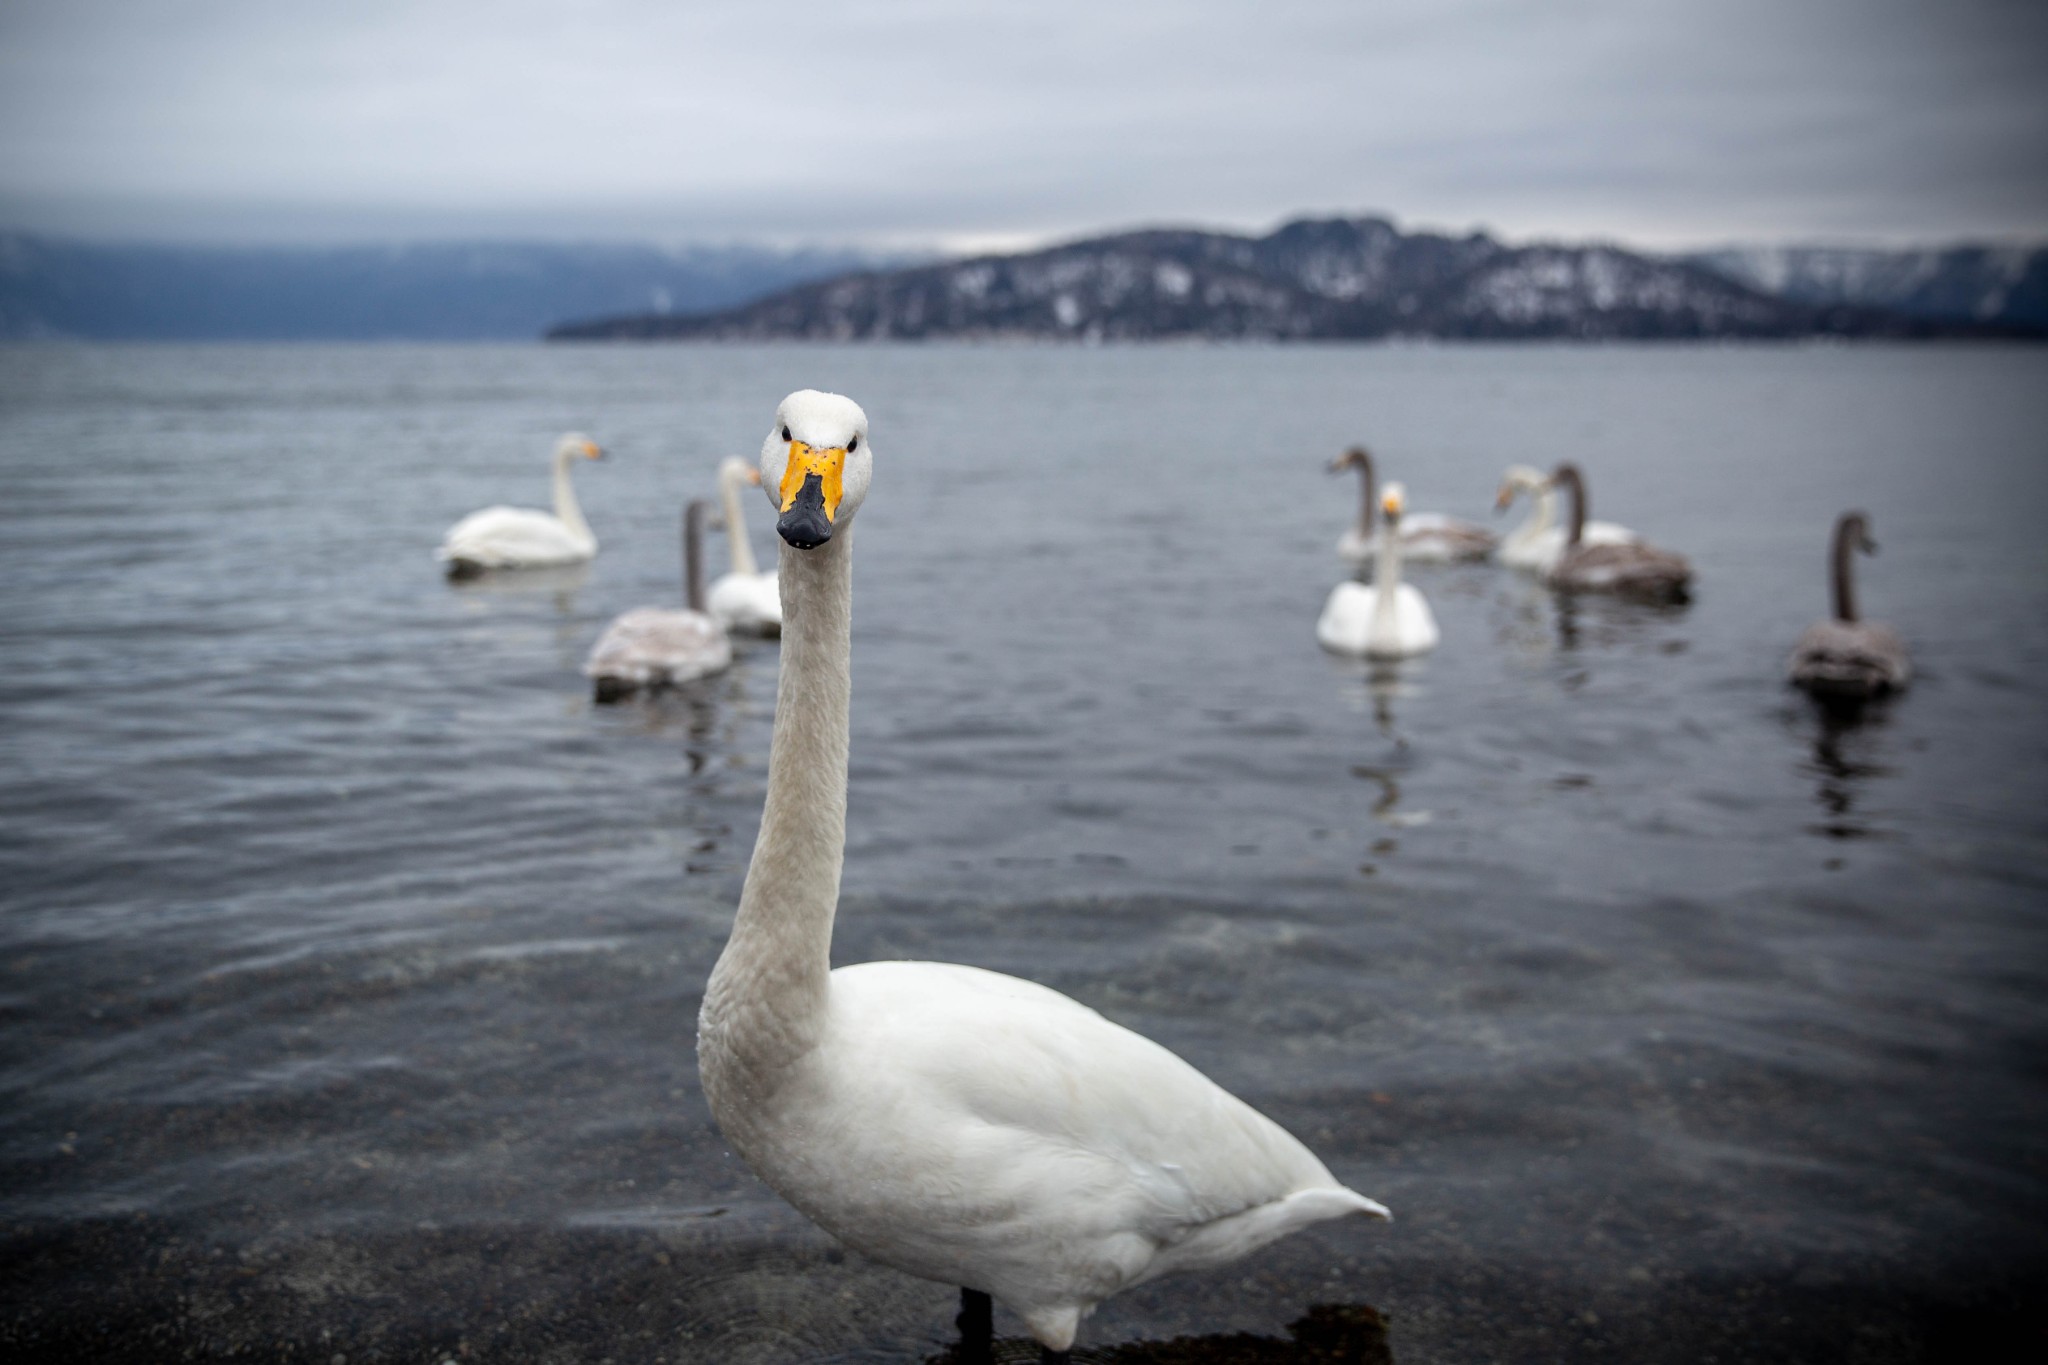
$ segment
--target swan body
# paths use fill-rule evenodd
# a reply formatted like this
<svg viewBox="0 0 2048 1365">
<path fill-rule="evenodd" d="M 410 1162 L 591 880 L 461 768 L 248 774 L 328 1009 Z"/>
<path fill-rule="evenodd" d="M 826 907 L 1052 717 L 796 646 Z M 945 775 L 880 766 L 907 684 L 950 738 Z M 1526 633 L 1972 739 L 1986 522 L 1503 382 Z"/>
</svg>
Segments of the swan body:
<svg viewBox="0 0 2048 1365">
<path fill-rule="evenodd" d="M 1831 546 L 1831 571 L 1834 617 L 1810 625 L 1797 642 L 1788 664 L 1789 681 L 1826 700 L 1861 701 L 1904 688 L 1911 679 L 1910 659 L 1903 641 L 1889 625 L 1859 619 L 1852 576 L 1852 554 L 1857 550 L 1875 554 L 1877 546 L 1869 531 L 1867 515 L 1850 511 L 1837 520 Z"/>
<path fill-rule="evenodd" d="M 561 438 L 552 455 L 554 513 L 497 505 L 469 514 L 449 529 L 436 553 L 451 577 L 468 577 L 488 570 L 561 566 L 587 561 L 594 556 L 598 544 L 575 499 L 569 472 L 573 459 L 602 459 L 603 450 L 586 437 L 573 432 Z"/>
<path fill-rule="evenodd" d="M 595 644 L 583 667 L 584 674 L 593 680 L 598 700 L 609 701 L 635 690 L 685 683 L 728 668 L 733 657 L 725 628 L 705 610 L 702 586 L 702 524 L 706 506 L 700 501 L 692 501 L 685 510 L 684 555 L 686 570 L 685 609 L 640 607 L 616 617 Z"/>
<path fill-rule="evenodd" d="M 1409 513 L 1399 530 L 1403 557 L 1420 562 L 1468 562 L 1484 560 L 1493 553 L 1498 539 L 1490 529 L 1472 522 L 1435 513 Z M 1372 562 L 1378 554 L 1379 536 L 1375 528 L 1375 469 L 1369 451 L 1356 445 L 1332 462 L 1330 471 L 1337 474 L 1350 467 L 1359 469 L 1362 496 L 1358 520 L 1339 537 L 1338 556 L 1357 565 Z"/>
<path fill-rule="evenodd" d="M 1401 582 L 1400 569 L 1405 550 L 1403 503 L 1405 494 L 1399 483 L 1388 486 L 1383 503 L 1390 533 L 1380 537 L 1377 546 L 1377 564 L 1374 584 L 1347 582 L 1338 584 L 1329 595 L 1316 627 L 1317 638 L 1326 650 L 1376 658 L 1397 658 L 1423 653 L 1435 647 L 1441 637 L 1427 600 L 1414 586 Z"/>
<path fill-rule="evenodd" d="M 852 519 L 867 491 L 872 467 L 863 412 L 847 398 L 804 390 L 784 400 L 762 451 L 761 482 L 778 508 L 785 631 L 765 809 L 731 936 L 707 987 L 699 1023 L 699 1069 L 711 1110 L 726 1138 L 762 1179 L 838 1239 L 891 1267 L 1002 1300 L 1051 1353 L 1068 1350 L 1084 1317 L 1106 1296 L 1170 1271 L 1221 1264 L 1313 1222 L 1353 1213 L 1388 1216 L 1381 1205 L 1345 1187 L 1296 1139 L 1166 1050 L 1045 986 L 974 968 L 934 962 L 881 962 L 829 969 L 830 941 L 843 855 L 848 737 Z"/>
<path fill-rule="evenodd" d="M 1571 492 L 1572 508 L 1564 551 L 1544 574 L 1548 585 L 1566 592 L 1601 592 L 1655 603 L 1672 604 L 1688 601 L 1692 567 L 1682 556 L 1656 548 L 1640 540 L 1595 545 L 1584 540 L 1587 498 L 1582 473 L 1568 461 L 1559 465 L 1552 478 Z"/>
<path fill-rule="evenodd" d="M 731 569 L 712 584 L 708 598 L 710 612 L 730 631 L 768 636 L 780 634 L 782 614 L 777 574 L 759 572 L 744 525 L 740 488 L 748 485 L 759 486 L 760 472 L 742 460 L 731 457 L 721 462 L 719 473 L 721 512 L 731 557 Z"/>
<path fill-rule="evenodd" d="M 1514 465 L 1505 470 L 1496 500 L 1496 511 L 1505 511 L 1519 494 L 1528 494 L 1533 502 L 1530 517 L 1500 540 L 1497 552 L 1498 560 L 1511 567 L 1546 574 L 1555 566 L 1567 547 L 1568 528 L 1556 523 L 1556 480 L 1526 465 Z M 1581 541 L 1588 545 L 1636 543 L 1640 538 L 1630 529 L 1611 522 L 1587 520 L 1582 528 Z"/>
</svg>

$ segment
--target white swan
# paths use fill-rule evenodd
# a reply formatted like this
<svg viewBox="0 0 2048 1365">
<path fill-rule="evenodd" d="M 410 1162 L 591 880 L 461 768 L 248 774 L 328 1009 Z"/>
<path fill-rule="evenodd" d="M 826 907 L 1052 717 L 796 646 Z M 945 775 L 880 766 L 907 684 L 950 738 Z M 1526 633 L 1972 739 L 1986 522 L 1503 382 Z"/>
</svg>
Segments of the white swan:
<svg viewBox="0 0 2048 1365">
<path fill-rule="evenodd" d="M 1400 570 L 1406 542 L 1401 533 L 1405 490 L 1397 483 L 1388 485 L 1381 503 L 1391 534 L 1378 537 L 1375 582 L 1370 585 L 1348 580 L 1331 591 L 1316 626 L 1317 641 L 1332 651 L 1378 658 L 1398 658 L 1427 652 L 1439 642 L 1439 632 L 1429 605 L 1417 589 L 1401 581 Z"/>
<path fill-rule="evenodd" d="M 1839 518 L 1832 536 L 1830 563 L 1834 618 L 1813 623 L 1801 636 L 1788 663 L 1789 680 L 1824 699 L 1859 701 L 1904 688 L 1912 676 L 1906 645 L 1888 624 L 1860 620 L 1854 590 L 1851 561 L 1854 550 L 1875 554 L 1877 548 L 1865 513 L 1848 511 Z"/>
<path fill-rule="evenodd" d="M 554 513 L 496 505 L 470 514 L 449 529 L 436 557 L 446 563 L 449 577 L 468 577 L 491 569 L 560 566 L 592 559 L 598 546 L 574 496 L 569 471 L 573 458 L 601 459 L 604 451 L 586 436 L 573 432 L 559 439 L 552 456 Z"/>
<path fill-rule="evenodd" d="M 876 962 L 830 970 L 831 936 L 843 860 L 848 749 L 851 577 L 849 530 L 873 472 L 864 412 L 846 397 L 804 390 L 783 400 L 760 457 L 763 483 L 777 507 L 785 623 L 765 809 L 731 935 L 705 989 L 697 1053 L 706 1097 L 725 1138 L 767 1184 L 832 1234 L 875 1260 L 920 1277 L 963 1286 L 963 1323 L 985 1330 L 988 1294 L 1018 1313 L 1051 1358 L 1062 1359 L 1082 1319 L 1105 1297 L 1169 1271 L 1220 1265 L 1308 1224 L 1354 1212 L 1387 1216 L 1381 1205 L 1345 1187 L 1296 1139 L 1164 1049 L 1049 988 L 981 969 L 933 962 Z"/>
<path fill-rule="evenodd" d="M 772 636 L 780 633 L 782 616 L 777 574 L 759 572 L 744 525 L 740 488 L 745 485 L 760 486 L 760 471 L 735 457 L 722 460 L 718 473 L 722 519 L 729 546 L 731 570 L 713 583 L 708 596 L 710 611 L 731 631 Z"/>
<path fill-rule="evenodd" d="M 1681 556 L 1652 546 L 1640 540 L 1606 544 L 1589 544 L 1582 538 L 1587 519 L 1587 496 L 1583 476 L 1575 465 L 1567 461 L 1558 465 L 1552 478 L 1570 492 L 1572 504 L 1564 551 L 1546 572 L 1544 581 L 1560 591 L 1608 593 L 1664 605 L 1687 602 L 1692 572 L 1689 562 Z"/>
<path fill-rule="evenodd" d="M 617 617 L 596 642 L 582 669 L 592 679 L 598 701 L 612 701 L 637 689 L 681 684 L 722 670 L 731 664 L 731 647 L 724 627 L 706 611 L 703 587 L 703 524 L 708 506 L 701 500 L 692 500 L 684 511 L 685 609 L 638 607 Z"/>
<path fill-rule="evenodd" d="M 1517 464 L 1505 469 L 1496 498 L 1496 512 L 1505 512 L 1520 493 L 1532 497 L 1532 515 L 1501 539 L 1497 554 L 1502 564 L 1546 574 L 1554 567 L 1566 548 L 1568 528 L 1556 524 L 1556 480 L 1531 467 Z M 1609 522 L 1588 520 L 1582 529 L 1581 540 L 1588 545 L 1632 543 L 1640 539 L 1631 529 Z"/>
<path fill-rule="evenodd" d="M 1491 530 L 1475 523 L 1433 513 L 1410 513 L 1401 529 L 1403 555 L 1412 560 L 1431 562 L 1476 561 L 1485 559 L 1493 552 L 1497 538 Z M 1359 469 L 1362 505 L 1356 522 L 1339 537 L 1338 554 L 1351 563 L 1362 564 L 1375 559 L 1378 539 L 1374 530 L 1376 472 L 1372 458 L 1364 446 L 1354 446 L 1332 461 L 1329 471 L 1337 474 L 1349 468 Z"/>
</svg>

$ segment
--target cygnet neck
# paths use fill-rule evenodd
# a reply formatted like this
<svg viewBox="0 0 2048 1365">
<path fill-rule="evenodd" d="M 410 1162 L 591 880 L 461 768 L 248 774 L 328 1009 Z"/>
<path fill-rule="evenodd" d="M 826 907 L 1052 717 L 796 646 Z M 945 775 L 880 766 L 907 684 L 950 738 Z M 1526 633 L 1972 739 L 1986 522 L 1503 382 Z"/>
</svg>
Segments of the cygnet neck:
<svg viewBox="0 0 2048 1365">
<path fill-rule="evenodd" d="M 1363 446 L 1356 446 L 1346 452 L 1345 460 L 1354 465 L 1359 471 L 1361 495 L 1361 505 L 1357 523 L 1357 532 L 1361 539 L 1370 537 L 1374 528 L 1377 508 L 1376 497 L 1376 473 L 1369 453 Z"/>
<path fill-rule="evenodd" d="M 553 506 L 556 517 L 578 538 L 594 543 L 594 536 L 582 513 L 574 492 L 570 472 L 571 462 L 581 456 L 574 445 L 565 445 L 558 448 L 553 455 Z"/>
<path fill-rule="evenodd" d="M 688 609 L 699 614 L 706 612 L 703 553 L 704 523 L 709 508 L 702 499 L 693 499 L 684 508 L 683 522 L 684 598 Z"/>
<path fill-rule="evenodd" d="M 1835 527 L 1831 552 L 1831 595 L 1835 619 L 1845 623 L 1854 623 L 1860 620 L 1853 578 L 1852 554 L 1865 540 L 1867 521 L 1861 513 L 1850 512 L 1841 516 Z"/>
<path fill-rule="evenodd" d="M 722 513 L 728 542 L 731 572 L 735 574 L 754 575 L 758 573 L 757 563 L 745 529 L 743 514 L 743 489 L 748 486 L 745 481 L 746 465 L 738 460 L 727 460 L 721 465 L 719 481 Z"/>
<path fill-rule="evenodd" d="M 1558 465 L 1553 475 L 1553 483 L 1566 487 L 1571 497 L 1571 512 L 1568 521 L 1567 546 L 1580 545 L 1588 513 L 1588 496 L 1583 476 L 1577 466 L 1569 461 Z"/>
</svg>

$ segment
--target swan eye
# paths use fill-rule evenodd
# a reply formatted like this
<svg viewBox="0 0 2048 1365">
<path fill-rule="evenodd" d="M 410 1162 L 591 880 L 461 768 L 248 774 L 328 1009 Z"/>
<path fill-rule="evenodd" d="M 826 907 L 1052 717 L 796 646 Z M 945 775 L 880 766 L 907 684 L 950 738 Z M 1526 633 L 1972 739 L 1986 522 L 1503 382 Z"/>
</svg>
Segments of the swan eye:
<svg viewBox="0 0 2048 1365">
<path fill-rule="evenodd" d="M 792 440 L 792 434 L 789 426 L 785 424 L 781 431 L 782 439 L 786 442 Z"/>
<path fill-rule="evenodd" d="M 847 448 L 848 453 L 851 453 L 858 449 L 860 436 L 856 435 L 850 439 Z"/>
</svg>

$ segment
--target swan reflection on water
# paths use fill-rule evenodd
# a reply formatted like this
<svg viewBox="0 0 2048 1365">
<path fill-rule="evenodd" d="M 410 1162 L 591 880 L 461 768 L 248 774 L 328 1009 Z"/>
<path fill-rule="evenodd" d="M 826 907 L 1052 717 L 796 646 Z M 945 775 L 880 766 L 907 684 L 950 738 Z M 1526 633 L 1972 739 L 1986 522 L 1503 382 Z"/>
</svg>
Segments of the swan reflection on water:
<svg viewBox="0 0 2048 1365">
<path fill-rule="evenodd" d="M 750 713 L 749 677 L 754 663 L 743 653 L 722 673 L 678 684 L 669 684 L 625 694 L 611 701 L 592 701 L 593 711 L 622 718 L 633 734 L 646 737 L 679 737 L 683 740 L 688 774 L 693 778 L 715 767 L 744 764 L 740 732 L 741 721 Z"/>
<path fill-rule="evenodd" d="M 1665 654 L 1681 654 L 1689 648 L 1688 640 L 1664 631 L 1683 622 L 1690 608 L 1690 603 L 1657 604 L 1599 594 L 1581 594 L 1550 589 L 1524 575 L 1503 581 L 1494 598 L 1493 631 L 1496 643 L 1534 665 L 1584 651 L 1644 646 Z"/>
<path fill-rule="evenodd" d="M 1648 642 L 1659 627 L 1681 620 L 1689 610 L 1690 602 L 1651 603 L 1627 598 L 1553 590 L 1550 594 L 1555 605 L 1558 648 L 1566 654 L 1586 647 L 1608 649 L 1627 644 Z M 1656 644 L 1661 653 L 1682 653 L 1688 646 L 1682 639 L 1665 639 Z"/>
<path fill-rule="evenodd" d="M 1871 824 L 1866 811 L 1858 811 L 1870 781 L 1891 775 L 1892 768 L 1875 760 L 1889 716 L 1889 702 L 1880 700 L 1860 704 L 1817 701 L 1793 712 L 1793 727 L 1802 737 L 1811 734 L 1811 757 L 1800 765 L 1802 771 L 1817 779 L 1814 796 L 1825 818 L 1807 828 L 1808 832 L 1836 841 L 1882 836 L 1884 832 Z"/>
<path fill-rule="evenodd" d="M 1408 742 L 1395 730 L 1394 704 L 1397 700 L 1426 695 L 1426 689 L 1421 683 L 1428 664 L 1423 658 L 1371 659 L 1325 654 L 1340 681 L 1339 697 L 1346 707 L 1355 711 L 1370 711 L 1380 732 L 1403 749 Z"/>
<path fill-rule="evenodd" d="M 575 607 L 576 596 L 587 584 L 592 571 L 591 563 L 585 562 L 551 567 L 493 570 L 465 577 L 447 579 L 448 587 L 468 600 L 472 608 L 486 608 L 492 600 L 528 601 L 546 597 L 551 598 L 556 611 L 563 615 L 570 615 Z"/>
</svg>

